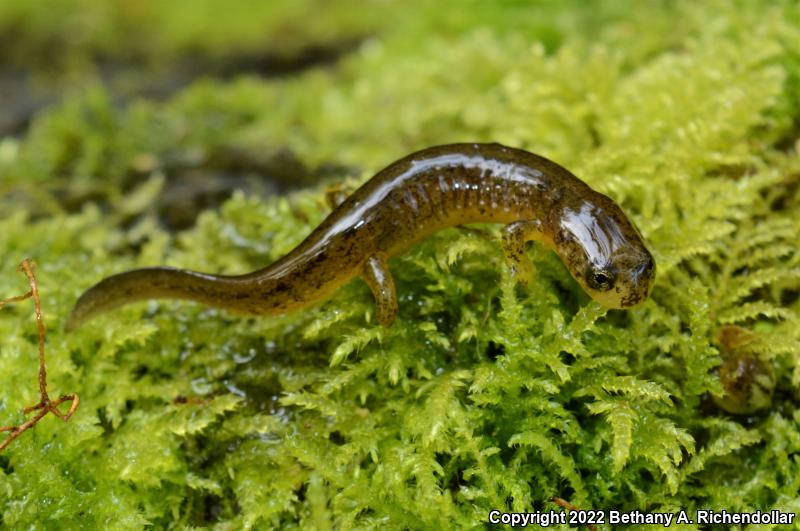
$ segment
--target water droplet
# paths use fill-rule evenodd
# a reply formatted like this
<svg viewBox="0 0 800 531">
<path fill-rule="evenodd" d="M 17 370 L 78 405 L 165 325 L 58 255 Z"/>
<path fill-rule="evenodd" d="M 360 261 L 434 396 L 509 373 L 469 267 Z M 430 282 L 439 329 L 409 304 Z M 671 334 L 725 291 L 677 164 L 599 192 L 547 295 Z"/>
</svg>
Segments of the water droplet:
<svg viewBox="0 0 800 531">
<path fill-rule="evenodd" d="M 246 353 L 242 353 L 238 352 L 234 353 L 233 358 L 234 362 L 238 364 L 243 364 L 248 363 L 253 360 L 256 356 L 256 351 L 254 348 L 250 348 Z"/>
</svg>

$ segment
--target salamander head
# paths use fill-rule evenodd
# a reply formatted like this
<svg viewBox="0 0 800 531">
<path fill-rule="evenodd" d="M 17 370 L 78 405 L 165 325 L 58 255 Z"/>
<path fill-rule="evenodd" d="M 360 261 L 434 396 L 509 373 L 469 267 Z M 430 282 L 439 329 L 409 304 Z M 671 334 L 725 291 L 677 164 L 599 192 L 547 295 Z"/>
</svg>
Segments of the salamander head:
<svg viewBox="0 0 800 531">
<path fill-rule="evenodd" d="M 571 274 L 594 300 L 610 308 L 627 308 L 643 302 L 649 296 L 655 276 L 655 262 L 646 247 L 639 232 L 616 204 L 610 199 L 599 193 L 590 201 L 584 201 L 576 208 L 568 207 L 559 212 L 554 224 L 557 229 L 553 239 L 554 247 Z"/>
</svg>

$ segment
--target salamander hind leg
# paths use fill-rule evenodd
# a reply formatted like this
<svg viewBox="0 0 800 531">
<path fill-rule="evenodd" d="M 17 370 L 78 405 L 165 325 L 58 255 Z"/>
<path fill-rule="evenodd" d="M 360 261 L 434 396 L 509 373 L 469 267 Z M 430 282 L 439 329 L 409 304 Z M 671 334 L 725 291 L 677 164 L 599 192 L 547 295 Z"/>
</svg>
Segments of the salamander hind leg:
<svg viewBox="0 0 800 531">
<path fill-rule="evenodd" d="M 521 220 L 510 224 L 504 227 L 502 235 L 502 242 L 504 253 L 509 263 L 513 275 L 520 283 L 527 286 L 532 282 L 534 274 L 534 268 L 533 264 L 525 251 L 525 244 L 532 240 L 543 239 L 544 234 L 542 228 L 541 222 L 534 220 Z"/>
<path fill-rule="evenodd" d="M 384 326 L 390 326 L 395 319 L 398 311 L 398 306 L 395 285 L 385 257 L 380 255 L 373 255 L 368 258 L 364 264 L 362 275 L 374 295 L 376 307 L 376 316 L 379 323 Z"/>
<path fill-rule="evenodd" d="M 353 190 L 351 186 L 341 183 L 333 184 L 327 187 L 325 191 L 325 198 L 326 202 L 331 209 L 335 209 L 340 205 L 352 194 Z"/>
</svg>

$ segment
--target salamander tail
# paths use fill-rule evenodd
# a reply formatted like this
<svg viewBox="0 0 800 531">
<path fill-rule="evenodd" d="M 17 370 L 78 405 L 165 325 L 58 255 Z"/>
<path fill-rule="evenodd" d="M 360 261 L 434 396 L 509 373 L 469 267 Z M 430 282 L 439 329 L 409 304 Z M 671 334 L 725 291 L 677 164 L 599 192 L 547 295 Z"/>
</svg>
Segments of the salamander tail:
<svg viewBox="0 0 800 531">
<path fill-rule="evenodd" d="M 152 299 L 170 298 L 175 299 L 186 299 L 208 304 L 217 305 L 220 298 L 219 290 L 225 288 L 225 280 L 231 278 L 166 267 L 155 267 L 128 271 L 105 278 L 82 294 L 77 301 L 65 325 L 65 331 L 73 331 L 97 315 L 134 302 Z"/>
</svg>

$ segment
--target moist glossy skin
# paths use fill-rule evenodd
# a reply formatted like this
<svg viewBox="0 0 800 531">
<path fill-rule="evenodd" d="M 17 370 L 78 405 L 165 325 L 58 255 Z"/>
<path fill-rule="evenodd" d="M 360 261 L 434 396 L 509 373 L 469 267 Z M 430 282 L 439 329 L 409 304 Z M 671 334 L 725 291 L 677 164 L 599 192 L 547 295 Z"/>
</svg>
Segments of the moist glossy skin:
<svg viewBox="0 0 800 531">
<path fill-rule="evenodd" d="M 306 307 L 327 297 L 342 284 L 359 275 L 366 281 L 375 296 L 377 320 L 384 325 L 391 325 L 397 313 L 397 301 L 388 259 L 439 229 L 474 222 L 504 223 L 503 248 L 515 275 L 523 283 L 530 281 L 532 266 L 523 249 L 527 241 L 536 240 L 555 250 L 579 284 L 597 301 L 611 308 L 626 308 L 646 300 L 655 277 L 655 264 L 637 229 L 610 198 L 594 191 L 560 165 L 535 154 L 497 144 L 469 144 L 435 146 L 409 155 L 385 168 L 347 198 L 300 244 L 283 258 L 260 270 L 240 276 L 221 276 L 163 267 L 134 270 L 108 277 L 85 292 L 78 300 L 66 327 L 72 330 L 96 314 L 136 301 L 157 298 L 187 299 L 247 314 L 279 314 Z"/>
</svg>

